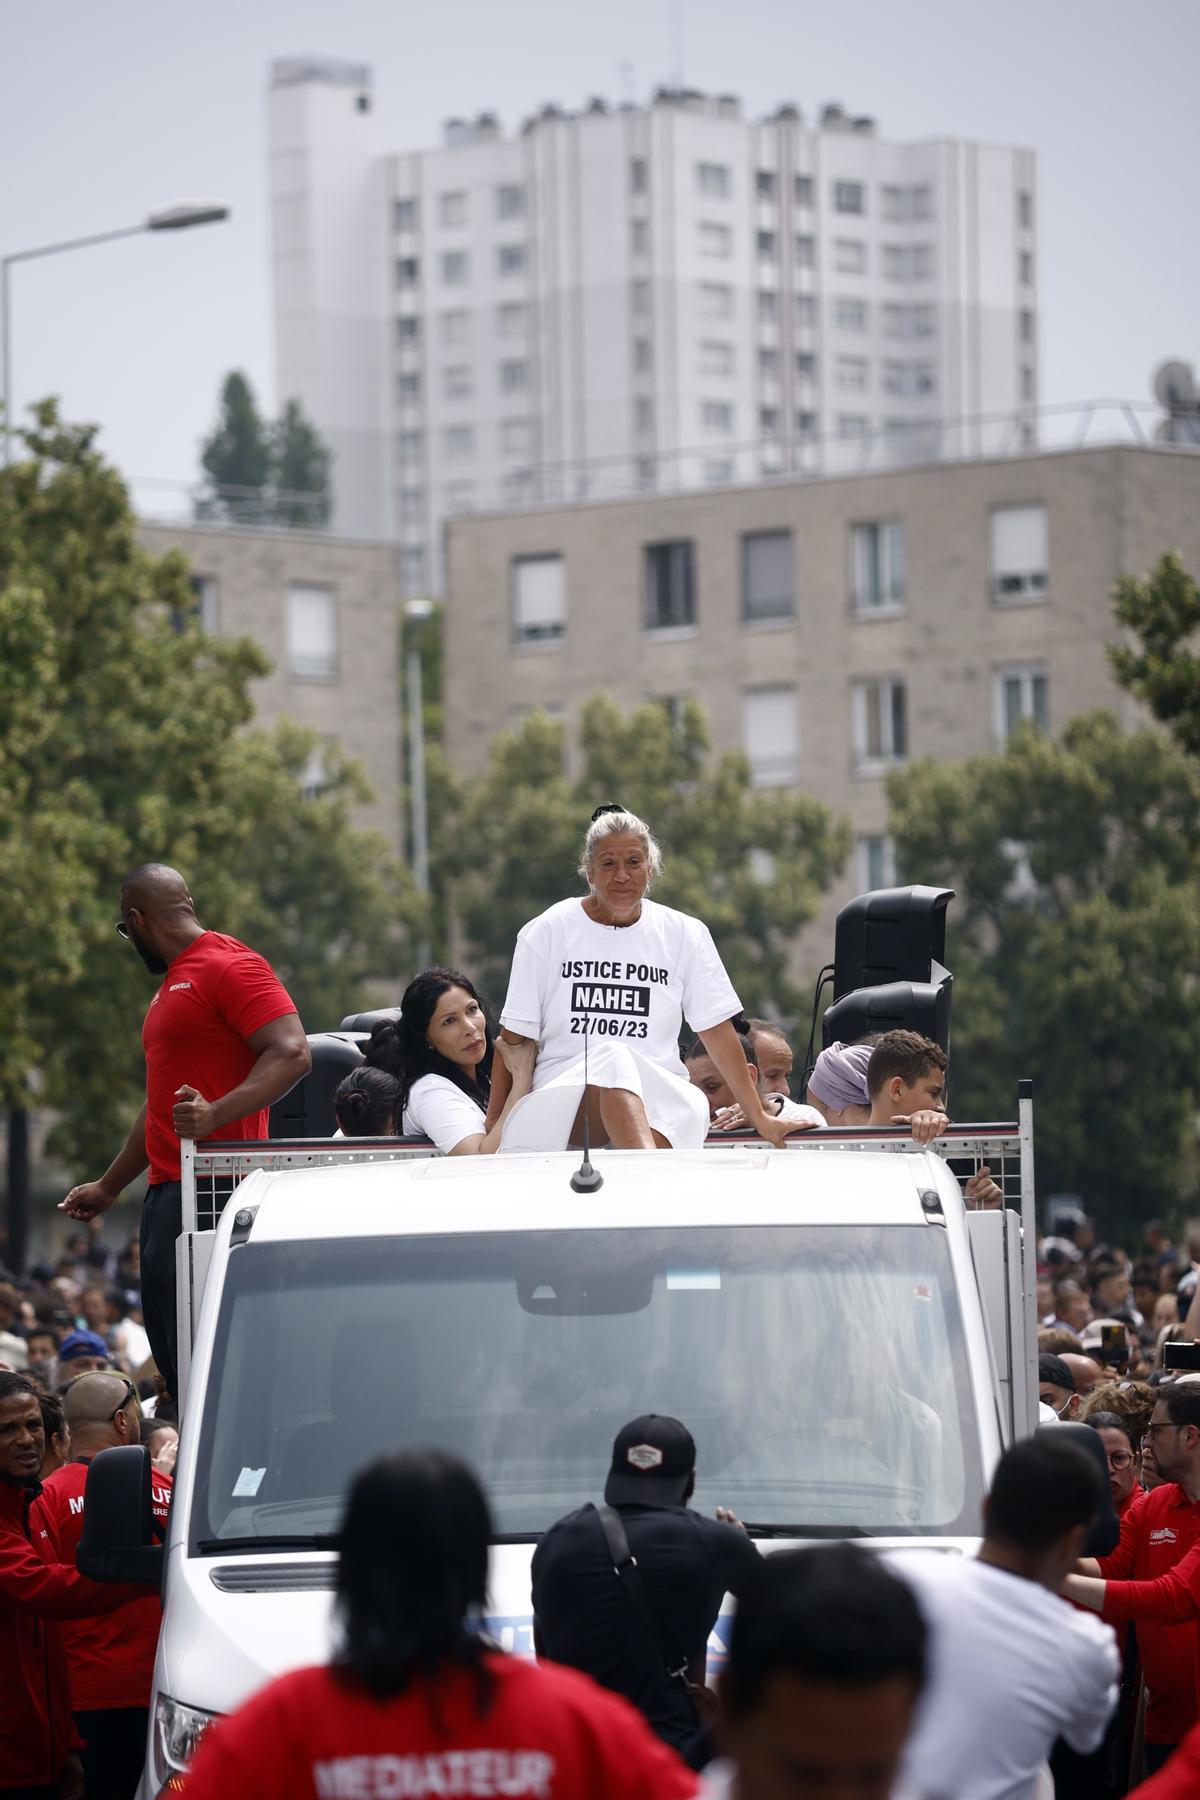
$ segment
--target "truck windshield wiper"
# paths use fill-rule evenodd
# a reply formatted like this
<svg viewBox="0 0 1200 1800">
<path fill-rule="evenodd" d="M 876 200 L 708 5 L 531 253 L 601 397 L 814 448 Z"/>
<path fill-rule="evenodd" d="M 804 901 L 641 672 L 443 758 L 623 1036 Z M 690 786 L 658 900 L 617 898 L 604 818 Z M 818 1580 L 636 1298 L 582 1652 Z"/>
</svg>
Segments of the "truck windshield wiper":
<svg viewBox="0 0 1200 1800">
<path fill-rule="evenodd" d="M 285 1534 L 204 1539 L 198 1542 L 197 1549 L 200 1554 L 216 1554 L 233 1552 L 291 1550 L 334 1550 L 340 1548 L 340 1533 L 317 1533 L 313 1534 Z"/>
<path fill-rule="evenodd" d="M 865 1528 L 851 1524 L 821 1524 L 807 1523 L 797 1524 L 757 1523 L 743 1521 L 744 1528 L 751 1537 L 811 1539 L 838 1539 L 867 1538 L 879 1534 Z"/>
</svg>

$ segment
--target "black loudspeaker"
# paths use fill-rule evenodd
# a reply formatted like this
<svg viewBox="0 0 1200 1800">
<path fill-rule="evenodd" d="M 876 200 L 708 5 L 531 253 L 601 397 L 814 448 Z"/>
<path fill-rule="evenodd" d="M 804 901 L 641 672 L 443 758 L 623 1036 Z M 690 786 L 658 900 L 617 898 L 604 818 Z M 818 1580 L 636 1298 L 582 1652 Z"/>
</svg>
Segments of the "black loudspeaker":
<svg viewBox="0 0 1200 1800">
<path fill-rule="evenodd" d="M 333 1095 L 341 1081 L 364 1060 L 361 1045 L 366 1036 L 344 1032 L 308 1034 L 312 1065 L 308 1074 L 269 1110 L 269 1134 L 271 1138 L 331 1138 L 337 1128 L 333 1107 Z"/>
<path fill-rule="evenodd" d="M 383 1020 L 396 1021 L 400 1016 L 400 1008 L 397 1006 L 366 1011 L 344 1017 L 338 1029 L 342 1032 L 358 1033 L 369 1035 L 374 1025 Z"/>
<path fill-rule="evenodd" d="M 956 891 L 920 886 L 877 890 L 855 898 L 840 910 L 836 921 L 834 991 L 835 1002 L 859 989 L 898 983 L 928 983 L 934 980 L 933 964 L 942 965 L 945 959 L 946 910 Z M 852 1041 L 842 1033 L 840 1041 Z"/>
<path fill-rule="evenodd" d="M 898 981 L 862 988 L 838 998 L 823 1016 L 823 1043 L 825 1047 L 836 1042 L 852 1044 L 866 1037 L 897 1029 L 911 1030 L 938 1043 L 948 1054 L 949 1048 L 952 976 L 938 965 L 934 965 L 935 980 L 922 982 Z"/>
</svg>

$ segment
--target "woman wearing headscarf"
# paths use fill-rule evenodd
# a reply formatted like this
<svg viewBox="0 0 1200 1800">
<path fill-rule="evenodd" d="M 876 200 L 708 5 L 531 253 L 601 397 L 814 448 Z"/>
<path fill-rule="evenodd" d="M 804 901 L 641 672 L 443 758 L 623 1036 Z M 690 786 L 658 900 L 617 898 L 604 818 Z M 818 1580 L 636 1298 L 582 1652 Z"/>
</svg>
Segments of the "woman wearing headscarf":
<svg viewBox="0 0 1200 1800">
<path fill-rule="evenodd" d="M 866 1124 L 870 1118 L 871 1104 L 865 1073 L 874 1047 L 872 1041 L 848 1045 L 837 1042 L 822 1051 L 816 1061 L 809 1077 L 806 1097 L 809 1105 L 815 1107 L 828 1127 L 847 1127 Z"/>
<path fill-rule="evenodd" d="M 579 868 L 589 892 L 560 901 L 529 922 L 518 936 L 501 1024 L 504 1041 L 533 1040 L 539 1046 L 532 1091 L 512 1109 L 502 1134 L 501 1149 L 551 1150 L 579 1141 L 585 1103 L 589 1106 L 589 1128 L 616 1148 L 688 1147 L 702 1145 L 708 1129 L 708 1107 L 701 1092 L 690 1084 L 679 1054 L 679 1034 L 684 1017 L 700 1038 L 749 1122 L 766 1140 L 782 1144 L 787 1127 L 765 1113 L 732 1022 L 742 1009 L 707 928 L 700 920 L 647 898 L 661 865 L 661 851 L 646 823 L 615 802 L 596 809 L 587 831 Z M 492 1113 L 502 1099 L 503 1072 L 497 1067 Z"/>
</svg>

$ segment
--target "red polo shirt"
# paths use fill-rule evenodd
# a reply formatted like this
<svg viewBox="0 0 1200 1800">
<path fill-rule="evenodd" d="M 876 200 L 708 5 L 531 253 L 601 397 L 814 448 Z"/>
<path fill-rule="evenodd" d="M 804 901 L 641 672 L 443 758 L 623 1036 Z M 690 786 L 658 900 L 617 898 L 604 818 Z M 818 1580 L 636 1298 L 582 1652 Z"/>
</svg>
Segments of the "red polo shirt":
<svg viewBox="0 0 1200 1800">
<path fill-rule="evenodd" d="M 187 1800 L 226 1800 L 236 1794 L 256 1800 L 383 1800 L 397 1795 L 508 1796 L 510 1800 L 686 1800 L 697 1793 L 698 1779 L 655 1735 L 632 1705 L 573 1670 L 492 1652 L 482 1659 L 491 1683 L 490 1701 L 482 1708 L 475 1674 L 457 1665 L 411 1681 L 405 1692 L 378 1700 L 353 1678 L 340 1678 L 328 1667 L 308 1667 L 280 1677 L 206 1732 L 186 1781 Z"/>
<path fill-rule="evenodd" d="M 63 1622 L 62 1633 L 67 1655 L 72 1707 L 76 1711 L 148 1707 L 162 1612 L 158 1591 L 147 1587 L 145 1597 L 130 1601 L 116 1612 Z M 62 1559 L 73 1565 L 82 1532 L 87 1471 L 91 1458 L 80 1458 L 55 1471 L 43 1486 L 43 1500 L 53 1517 Z M 165 1532 L 172 1490 L 172 1477 L 152 1471 L 152 1508 L 156 1524 Z"/>
<path fill-rule="evenodd" d="M 245 1040 L 268 1022 L 298 1010 L 266 960 L 234 938 L 206 930 L 171 962 L 146 1014 L 142 1034 L 146 1065 L 146 1144 L 152 1184 L 180 1179 L 180 1141 L 171 1121 L 178 1088 L 188 1084 L 209 1101 L 218 1101 L 241 1084 L 258 1059 Z M 216 1136 L 223 1140 L 266 1138 L 269 1112 L 263 1109 L 222 1126 Z"/>
<path fill-rule="evenodd" d="M 1166 1483 L 1147 1493 L 1143 1503 L 1122 1515 L 1120 1543 L 1112 1555 L 1099 1560 L 1100 1574 L 1109 1582 L 1103 1616 L 1109 1623 L 1132 1616 L 1119 1598 L 1122 1583 L 1156 1582 L 1177 1566 L 1200 1540 L 1200 1503 L 1192 1503 L 1177 1483 Z M 1189 1623 L 1170 1625 L 1148 1619 L 1139 1625 L 1138 1641 L 1147 1693 L 1145 1737 L 1150 1744 L 1177 1744 L 1187 1735 L 1198 1716 L 1196 1675 L 1197 1625 L 1194 1617 Z"/>
</svg>

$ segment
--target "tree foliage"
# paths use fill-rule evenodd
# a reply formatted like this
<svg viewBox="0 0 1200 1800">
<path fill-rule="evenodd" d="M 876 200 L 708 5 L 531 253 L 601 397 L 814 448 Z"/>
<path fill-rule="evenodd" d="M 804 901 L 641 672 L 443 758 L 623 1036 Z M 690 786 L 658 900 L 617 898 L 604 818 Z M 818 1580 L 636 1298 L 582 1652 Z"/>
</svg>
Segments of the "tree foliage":
<svg viewBox="0 0 1200 1800">
<path fill-rule="evenodd" d="M 331 514 L 331 455 L 296 398 L 288 400 L 278 421 L 273 424 L 262 418 L 249 378 L 235 370 L 223 382 L 218 422 L 202 449 L 201 462 L 209 483 L 195 505 L 200 519 L 226 519 L 235 523 L 317 528 L 327 524 Z"/>
<path fill-rule="evenodd" d="M 1164 555 L 1145 582 L 1127 576 L 1118 583 L 1115 598 L 1116 620 L 1136 636 L 1137 644 L 1109 645 L 1108 656 L 1116 681 L 1146 705 L 1154 717 L 1167 726 L 1180 745 L 1193 756 L 1200 757 L 1200 652 L 1195 645 L 1200 628 L 1200 589 L 1175 552 Z"/>
<path fill-rule="evenodd" d="M 1181 1202 L 1195 1178 L 1200 1061 L 1200 769 L 1163 734 L 1149 727 L 1126 735 L 1111 714 L 1098 711 L 1072 720 L 1057 742 L 1025 726 L 999 755 L 980 755 L 958 765 L 912 764 L 889 779 L 891 822 L 900 868 L 959 891 L 950 915 L 949 961 L 955 976 L 951 1094 L 958 1117 L 1012 1117 L 1017 1078 L 1031 1074 L 1036 1084 L 1038 1192 L 1078 1191 L 1111 1227 Z"/>
<path fill-rule="evenodd" d="M 316 737 L 288 722 L 269 732 L 253 729 L 251 684 L 268 666 L 253 642 L 207 637 L 193 621 L 185 560 L 177 552 L 155 557 L 140 547 L 125 487 L 94 448 L 92 429 L 63 427 L 48 404 L 25 439 L 29 454 L 0 475 L 0 867 L 0 1104 L 24 1106 L 32 1095 L 59 1116 L 52 1144 L 83 1174 L 113 1154 L 141 1091 L 140 1023 L 151 989 L 141 963 L 112 929 L 122 877 L 143 860 L 172 862 L 188 877 L 203 922 L 247 940 L 271 958 L 310 1028 L 334 1025 L 344 1010 L 373 999 L 372 982 L 404 973 L 414 897 L 381 841 L 351 824 L 351 809 L 366 791 L 357 769 L 326 748 L 327 783 L 318 798 L 303 798 L 300 779 Z"/>
<path fill-rule="evenodd" d="M 790 981 L 795 935 L 816 912 L 821 894 L 845 861 L 849 828 L 813 797 L 787 789 L 755 789 L 741 754 L 713 755 L 703 710 L 689 701 L 673 720 L 663 706 L 649 702 L 625 716 L 608 696 L 598 693 L 585 706 L 580 722 L 580 770 L 574 779 L 565 772 L 563 726 L 536 713 L 494 742 L 488 769 L 478 780 L 461 783 L 453 800 L 452 826 L 441 833 L 435 874 L 444 883 L 458 928 L 456 948 L 492 996 L 502 998 L 518 929 L 544 907 L 583 887 L 574 873 L 586 824 L 598 803 L 618 801 L 645 817 L 664 846 L 665 870 L 654 897 L 702 918 L 709 926 L 744 1004 L 750 1009 L 789 1013 L 798 999 Z"/>
</svg>

